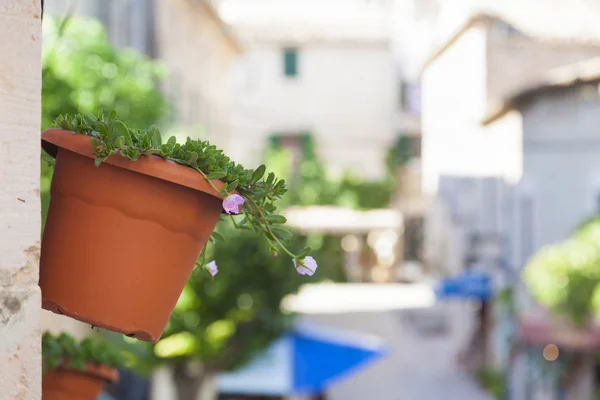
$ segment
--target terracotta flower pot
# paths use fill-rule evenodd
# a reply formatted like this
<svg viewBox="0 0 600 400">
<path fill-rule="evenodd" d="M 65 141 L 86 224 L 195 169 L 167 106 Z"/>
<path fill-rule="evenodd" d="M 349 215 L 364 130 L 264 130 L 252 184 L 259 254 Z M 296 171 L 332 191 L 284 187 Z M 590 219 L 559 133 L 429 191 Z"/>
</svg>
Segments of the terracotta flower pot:
<svg viewBox="0 0 600 400">
<path fill-rule="evenodd" d="M 59 129 L 49 129 L 42 133 L 42 145 L 49 154 L 57 158 L 51 188 L 51 200 L 42 242 L 40 266 L 40 281 L 43 308 L 91 324 L 143 340 L 155 342 L 159 339 L 200 252 L 210 236 L 222 211 L 221 199 L 198 172 L 156 156 L 142 157 L 134 162 L 118 155 L 111 156 L 97 168 L 93 163 L 91 137 Z M 214 182 L 217 187 L 223 183 Z"/>
<path fill-rule="evenodd" d="M 118 380 L 118 375 L 117 371 L 102 365 L 96 365 L 88 363 L 83 371 L 60 367 L 47 372 L 43 377 L 42 388 L 42 400 L 96 400 L 105 384 Z"/>
</svg>

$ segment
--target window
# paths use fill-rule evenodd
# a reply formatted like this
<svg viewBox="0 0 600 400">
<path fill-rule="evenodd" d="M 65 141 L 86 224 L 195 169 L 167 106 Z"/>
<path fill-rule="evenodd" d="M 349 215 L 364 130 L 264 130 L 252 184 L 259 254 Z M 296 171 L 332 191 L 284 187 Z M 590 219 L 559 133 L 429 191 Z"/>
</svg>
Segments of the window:
<svg viewBox="0 0 600 400">
<path fill-rule="evenodd" d="M 401 107 L 406 111 L 413 114 L 418 115 L 420 114 L 420 105 L 421 101 L 420 94 L 420 84 L 417 82 L 407 82 L 403 81 L 400 85 L 399 90 L 399 102 Z"/>
<path fill-rule="evenodd" d="M 294 77 L 298 75 L 298 53 L 297 49 L 293 48 L 287 48 L 283 50 L 284 74 L 287 77 Z"/>
</svg>

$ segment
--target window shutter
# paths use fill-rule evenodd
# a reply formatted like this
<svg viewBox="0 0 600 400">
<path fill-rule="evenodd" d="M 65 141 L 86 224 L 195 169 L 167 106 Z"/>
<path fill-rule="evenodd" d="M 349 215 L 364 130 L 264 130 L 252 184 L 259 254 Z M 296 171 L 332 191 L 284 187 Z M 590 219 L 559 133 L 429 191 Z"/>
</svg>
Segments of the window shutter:
<svg viewBox="0 0 600 400">
<path fill-rule="evenodd" d="M 295 77 L 298 73 L 298 65 L 297 67 L 298 57 L 297 50 L 293 48 L 284 49 L 284 73 L 286 77 Z"/>
</svg>

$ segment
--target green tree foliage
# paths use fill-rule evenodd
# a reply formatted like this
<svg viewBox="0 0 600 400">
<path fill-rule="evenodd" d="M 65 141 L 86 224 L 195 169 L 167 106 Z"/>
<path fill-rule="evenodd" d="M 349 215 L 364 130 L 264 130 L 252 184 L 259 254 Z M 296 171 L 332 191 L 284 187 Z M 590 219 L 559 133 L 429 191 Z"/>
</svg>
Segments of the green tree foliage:
<svg viewBox="0 0 600 400">
<path fill-rule="evenodd" d="M 351 173 L 346 171 L 337 179 L 328 176 L 324 162 L 318 157 L 313 137 L 309 134 L 300 135 L 302 147 L 297 161 L 292 152 L 281 145 L 281 138 L 272 136 L 265 151 L 265 162 L 275 174 L 289 182 L 289 191 L 280 203 L 282 208 L 286 206 L 308 206 L 317 205 L 334 206 L 358 210 L 366 210 L 388 207 L 397 186 L 393 174 L 393 168 L 406 162 L 407 158 L 398 154 L 404 154 L 403 142 L 390 148 L 387 159 L 388 171 L 383 178 L 373 181 L 366 181 Z M 319 261 L 321 277 L 337 281 L 345 281 L 343 265 L 344 259 L 340 236 L 324 234 L 306 236 L 307 244 L 312 250 L 312 255 Z"/>
<path fill-rule="evenodd" d="M 157 86 L 157 81 L 166 75 L 164 69 L 158 62 L 148 59 L 131 49 L 119 49 L 110 44 L 102 24 L 95 20 L 78 17 L 71 17 L 63 21 L 45 15 L 43 28 L 44 38 L 42 61 L 43 84 L 42 89 L 42 128 L 48 128 L 59 115 L 89 112 L 95 113 L 98 109 L 116 110 L 120 118 L 126 121 L 130 127 L 141 129 L 161 120 L 167 114 L 167 104 Z"/>
<path fill-rule="evenodd" d="M 567 241 L 545 247 L 532 257 L 524 271 L 524 280 L 533 297 L 541 304 L 547 307 L 555 313 L 568 315 L 574 323 L 581 325 L 585 323 L 590 314 L 600 315 L 600 220 L 595 219 L 588 222 L 577 230 L 575 234 Z"/>
<path fill-rule="evenodd" d="M 96 20 L 78 17 L 70 17 L 62 21 L 45 14 L 43 24 L 44 37 L 42 59 L 42 129 L 49 128 L 60 114 L 73 114 L 81 112 L 96 112 L 100 108 L 117 111 L 122 119 L 126 120 L 131 127 L 144 128 L 161 120 L 167 115 L 168 105 L 158 88 L 157 83 L 164 75 L 164 69 L 158 62 L 150 60 L 130 49 L 119 49 L 109 44 L 103 25 Z M 43 153 L 41 180 L 42 216 L 44 222 L 49 200 L 49 190 L 52 173 L 52 168 L 47 162 L 51 159 Z"/>
<path fill-rule="evenodd" d="M 392 175 L 391 170 L 384 178 L 377 181 L 366 181 L 346 170 L 339 179 L 333 179 L 328 176 L 324 163 L 317 157 L 314 140 L 310 134 L 303 134 L 301 138 L 302 146 L 300 160 L 294 162 L 294 157 L 290 150 L 283 148 L 277 136 L 272 137 L 265 153 L 266 163 L 276 174 L 290 183 L 290 189 L 284 200 L 288 205 L 306 206 L 313 205 L 331 205 L 353 209 L 362 210 L 387 207 L 396 188 L 395 180 Z M 298 168 L 294 170 L 293 161 Z"/>
</svg>

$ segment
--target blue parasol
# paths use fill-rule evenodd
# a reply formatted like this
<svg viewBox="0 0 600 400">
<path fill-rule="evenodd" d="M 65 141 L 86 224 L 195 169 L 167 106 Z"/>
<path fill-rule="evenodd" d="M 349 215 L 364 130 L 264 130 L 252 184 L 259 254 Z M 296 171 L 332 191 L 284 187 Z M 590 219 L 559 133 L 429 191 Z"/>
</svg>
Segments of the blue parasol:
<svg viewBox="0 0 600 400">
<path fill-rule="evenodd" d="M 344 378 L 361 367 L 385 355 L 385 350 L 381 341 L 369 335 L 358 334 L 347 331 L 306 325 L 299 325 L 275 342 L 246 366 L 238 370 L 219 375 L 216 380 L 217 390 L 224 394 L 237 394 L 279 396 L 319 394 L 336 381 Z"/>
</svg>

